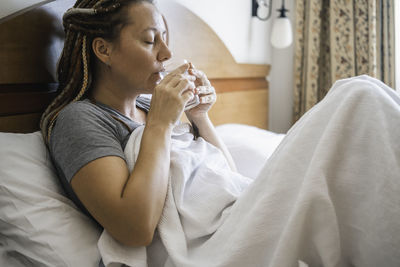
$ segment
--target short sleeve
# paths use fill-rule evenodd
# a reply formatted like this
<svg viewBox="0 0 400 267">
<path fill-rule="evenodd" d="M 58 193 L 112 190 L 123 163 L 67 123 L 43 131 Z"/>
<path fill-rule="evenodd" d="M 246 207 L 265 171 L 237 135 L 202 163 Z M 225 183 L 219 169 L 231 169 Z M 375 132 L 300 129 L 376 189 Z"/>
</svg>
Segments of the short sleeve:
<svg viewBox="0 0 400 267">
<path fill-rule="evenodd" d="M 69 183 L 73 176 L 84 166 L 90 162 L 99 158 L 107 156 L 117 156 L 125 159 L 124 155 L 118 135 L 118 128 L 113 119 L 109 116 L 89 103 L 81 102 L 75 102 L 65 107 L 59 115 L 54 126 L 51 137 L 49 146 L 50 152 L 58 170 L 63 172 L 65 178 Z"/>
</svg>

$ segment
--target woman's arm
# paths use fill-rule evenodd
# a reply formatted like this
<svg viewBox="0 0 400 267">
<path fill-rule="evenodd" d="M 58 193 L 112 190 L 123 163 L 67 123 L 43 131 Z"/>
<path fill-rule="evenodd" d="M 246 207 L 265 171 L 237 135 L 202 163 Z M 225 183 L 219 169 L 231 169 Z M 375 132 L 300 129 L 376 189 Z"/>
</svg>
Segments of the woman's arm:
<svg viewBox="0 0 400 267">
<path fill-rule="evenodd" d="M 72 187 L 82 203 L 95 219 L 117 240 L 126 245 L 133 246 L 144 246 L 150 244 L 164 204 L 168 180 L 170 136 L 171 128 L 163 126 L 146 126 L 142 139 L 139 155 L 133 171 L 130 173 L 124 160 L 118 157 L 109 156 L 95 160 L 86 165 L 77 172 L 71 182 Z"/>
<path fill-rule="evenodd" d="M 210 119 L 208 115 L 208 111 L 216 101 L 216 94 L 215 90 L 211 85 L 205 74 L 202 71 L 196 70 L 192 64 L 190 70 L 189 68 L 189 73 L 193 75 L 197 78 L 195 82 L 197 87 L 195 93 L 199 95 L 200 104 L 197 106 L 187 111 L 186 110 L 186 115 L 192 124 L 198 129 L 199 135 L 207 141 L 220 149 L 224 155 L 230 167 L 233 171 L 237 171 L 236 166 L 233 160 L 231 155 L 226 146 L 218 135 L 213 124 Z"/>
<path fill-rule="evenodd" d="M 80 200 L 95 219 L 117 240 L 126 245 L 133 246 L 145 246 L 150 244 L 162 212 L 167 191 L 168 177 L 170 161 L 170 147 L 172 127 L 181 116 L 185 104 L 193 95 L 195 77 L 188 75 L 180 75 L 188 69 L 187 63 L 169 74 L 154 90 L 151 106 L 148 114 L 137 161 L 131 173 L 123 159 L 113 156 L 104 157 L 93 161 L 81 168 L 74 176 L 71 182 L 72 187 Z"/>
</svg>

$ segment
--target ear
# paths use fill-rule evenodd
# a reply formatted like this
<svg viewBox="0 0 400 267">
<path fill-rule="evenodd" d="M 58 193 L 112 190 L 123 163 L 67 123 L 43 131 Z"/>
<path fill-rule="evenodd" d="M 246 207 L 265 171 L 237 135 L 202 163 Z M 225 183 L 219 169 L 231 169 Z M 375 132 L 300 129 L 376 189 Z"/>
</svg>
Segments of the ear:
<svg viewBox="0 0 400 267">
<path fill-rule="evenodd" d="M 108 65 L 110 64 L 110 57 L 112 49 L 112 44 L 104 39 L 100 37 L 95 37 L 92 43 L 92 47 L 93 51 L 97 58 L 105 64 Z"/>
</svg>

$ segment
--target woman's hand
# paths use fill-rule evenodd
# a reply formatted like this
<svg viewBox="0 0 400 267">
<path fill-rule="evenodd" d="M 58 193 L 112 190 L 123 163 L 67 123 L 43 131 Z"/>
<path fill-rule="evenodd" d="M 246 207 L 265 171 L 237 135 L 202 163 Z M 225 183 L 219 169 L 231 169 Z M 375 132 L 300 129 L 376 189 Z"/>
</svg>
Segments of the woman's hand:
<svg viewBox="0 0 400 267">
<path fill-rule="evenodd" d="M 221 150 L 227 160 L 228 163 L 233 171 L 236 171 L 236 167 L 231 155 L 222 140 L 218 135 L 212 122 L 208 116 L 208 111 L 216 101 L 216 93 L 214 88 L 209 81 L 206 76 L 202 71 L 195 69 L 191 63 L 191 68 L 189 68 L 188 73 L 196 77 L 195 84 L 196 88 L 195 93 L 199 96 L 200 104 L 186 111 L 186 115 L 190 122 L 195 125 L 198 130 L 198 134 L 205 140 Z"/>
<path fill-rule="evenodd" d="M 155 88 L 153 93 L 151 105 L 147 119 L 147 124 L 153 122 L 159 124 L 165 124 L 174 125 L 180 118 L 183 112 L 184 107 L 187 102 L 194 97 L 196 76 L 188 72 L 190 65 L 187 63 L 182 65 L 167 75 Z"/>
<path fill-rule="evenodd" d="M 186 111 L 186 115 L 190 121 L 195 121 L 201 118 L 207 117 L 207 113 L 212 106 L 216 102 L 217 96 L 216 98 L 216 93 L 214 88 L 211 84 L 207 77 L 202 71 L 198 70 L 190 63 L 191 67 L 189 68 L 188 73 L 196 77 L 196 79 L 194 82 L 196 88 L 194 92 L 196 94 L 199 96 L 200 104 Z"/>
</svg>

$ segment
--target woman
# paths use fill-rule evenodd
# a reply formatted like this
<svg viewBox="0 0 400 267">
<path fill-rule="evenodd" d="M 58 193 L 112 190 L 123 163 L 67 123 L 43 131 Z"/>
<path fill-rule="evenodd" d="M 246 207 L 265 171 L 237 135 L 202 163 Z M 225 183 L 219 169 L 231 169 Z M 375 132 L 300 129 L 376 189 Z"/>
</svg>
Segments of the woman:
<svg viewBox="0 0 400 267">
<path fill-rule="evenodd" d="M 180 118 L 186 103 L 196 94 L 200 96 L 200 104 L 186 112 L 188 119 L 197 127 L 199 135 L 222 150 L 233 168 L 232 160 L 216 133 L 207 113 L 216 98 L 215 91 L 203 73 L 197 70 L 190 64 L 184 64 L 162 79 L 161 72 L 165 71 L 164 62 L 171 58 L 172 54 L 167 45 L 167 33 L 163 18 L 151 1 L 138 0 L 116 1 L 102 0 L 98 1 L 78 0 L 73 9 L 65 14 L 66 42 L 58 68 L 61 93 L 48 108 L 42 117 L 41 128 L 64 188 L 77 205 L 87 212 L 116 239 L 125 245 L 136 246 L 148 245 L 151 241 L 164 204 L 168 179 L 170 142 L 171 130 Z M 139 158 L 132 173 L 129 173 L 124 158 L 123 150 L 130 133 L 141 124 L 146 124 Z M 139 95 L 153 93 L 151 104 L 149 100 Z"/>
<path fill-rule="evenodd" d="M 204 74 L 189 64 L 184 64 L 162 79 L 163 63 L 172 56 L 166 42 L 167 33 L 163 18 L 151 2 L 143 0 L 80 0 L 65 15 L 66 40 L 58 71 L 61 93 L 42 115 L 41 128 L 61 181 L 69 195 L 82 209 L 93 217 L 113 238 L 126 245 L 136 247 L 150 245 L 157 225 L 172 229 L 172 238 L 162 239 L 172 263 L 178 266 L 295 266 L 298 260 L 304 260 L 312 266 L 400 266 L 399 190 L 400 156 L 398 121 L 400 121 L 399 96 L 379 82 L 368 77 L 338 82 L 323 101 L 304 116 L 289 132 L 258 177 L 238 199 L 228 198 L 226 203 L 229 207 L 209 216 L 211 221 L 218 221 L 217 227 L 197 234 L 197 217 L 190 220 L 193 224 L 183 224 L 184 216 L 174 211 L 174 223 L 159 220 L 165 204 L 168 209 L 175 200 L 166 199 L 170 161 L 172 129 L 179 119 L 187 102 L 197 94 L 201 104 L 185 112 L 200 137 L 221 150 L 232 170 L 235 169 L 232 159 L 217 135 L 207 113 L 216 99 L 215 92 Z M 123 152 L 131 132 L 145 123 L 138 158 L 130 174 Z M 152 102 L 139 96 L 144 93 L 152 93 Z M 190 240 L 186 234 L 187 227 L 194 232 Z M 160 229 L 160 236 L 166 237 L 169 233 Z"/>
</svg>

